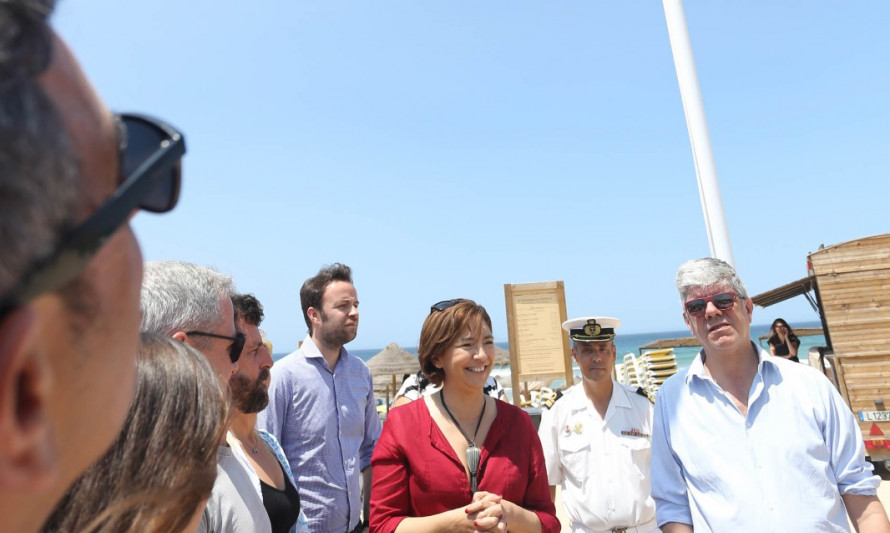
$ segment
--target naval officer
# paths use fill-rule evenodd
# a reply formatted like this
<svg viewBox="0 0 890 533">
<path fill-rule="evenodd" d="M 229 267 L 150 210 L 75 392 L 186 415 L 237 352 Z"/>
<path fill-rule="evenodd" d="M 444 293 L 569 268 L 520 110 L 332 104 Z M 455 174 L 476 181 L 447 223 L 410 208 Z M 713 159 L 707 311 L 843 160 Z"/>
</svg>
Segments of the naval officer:
<svg viewBox="0 0 890 533">
<path fill-rule="evenodd" d="M 582 374 L 582 382 L 570 387 L 542 421 L 539 434 L 543 447 L 551 493 L 555 498 L 555 485 L 561 485 L 563 503 L 574 533 L 634 532 L 643 533 L 658 531 L 655 520 L 655 505 L 650 493 L 650 454 L 653 413 L 652 404 L 643 391 L 617 383 L 612 376 L 616 360 L 615 330 L 620 324 L 620 320 L 609 317 L 584 317 L 569 320 L 561 324 L 572 340 L 572 355 Z"/>
</svg>

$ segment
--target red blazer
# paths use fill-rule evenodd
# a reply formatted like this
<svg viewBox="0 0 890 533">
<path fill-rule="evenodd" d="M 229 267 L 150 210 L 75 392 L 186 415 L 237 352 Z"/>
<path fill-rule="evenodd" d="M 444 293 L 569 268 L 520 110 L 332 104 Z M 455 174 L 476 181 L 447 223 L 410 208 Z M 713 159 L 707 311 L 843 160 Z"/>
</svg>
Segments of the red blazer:
<svg viewBox="0 0 890 533">
<path fill-rule="evenodd" d="M 371 533 L 392 533 L 404 518 L 428 516 L 468 505 L 472 500 L 468 476 L 443 433 L 432 419 L 425 403 L 422 399 L 392 410 L 388 416 L 372 456 L 372 475 L 370 523 Z M 560 526 L 550 494 L 541 443 L 527 413 L 512 405 L 496 399 L 498 411 L 481 448 L 478 482 L 478 490 L 500 495 L 505 499 L 537 514 L 541 522 L 543 533 L 560 533 Z"/>
</svg>

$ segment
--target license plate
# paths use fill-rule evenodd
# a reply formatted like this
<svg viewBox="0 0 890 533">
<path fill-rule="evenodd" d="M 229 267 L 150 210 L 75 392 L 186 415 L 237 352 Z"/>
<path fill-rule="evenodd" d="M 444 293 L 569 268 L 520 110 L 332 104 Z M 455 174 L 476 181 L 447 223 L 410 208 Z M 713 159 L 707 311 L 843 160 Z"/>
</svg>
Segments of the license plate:
<svg viewBox="0 0 890 533">
<path fill-rule="evenodd" d="M 858 414 L 859 420 L 863 422 L 869 422 L 890 421 L 890 410 L 886 411 L 859 411 Z"/>
</svg>

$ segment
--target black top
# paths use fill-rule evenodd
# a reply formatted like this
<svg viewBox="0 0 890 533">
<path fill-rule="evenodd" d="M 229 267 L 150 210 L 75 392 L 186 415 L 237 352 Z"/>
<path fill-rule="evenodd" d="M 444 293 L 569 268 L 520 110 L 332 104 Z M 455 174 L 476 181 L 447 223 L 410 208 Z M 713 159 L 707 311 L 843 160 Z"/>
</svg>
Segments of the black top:
<svg viewBox="0 0 890 533">
<path fill-rule="evenodd" d="M 260 480 L 263 503 L 270 520 L 273 533 L 288 533 L 299 517 L 300 507 L 300 501 L 298 492 L 279 463 L 282 470 L 285 485 L 284 490 L 277 489 Z"/>
<path fill-rule="evenodd" d="M 775 355 L 780 356 L 788 356 L 790 352 L 788 345 L 785 343 L 781 342 L 778 336 L 774 335 L 768 339 L 768 344 L 772 345 L 774 348 Z M 795 336 L 789 336 L 790 342 L 796 346 L 800 345 L 799 339 Z M 791 359 L 797 362 L 799 362 L 798 356 L 791 357 Z"/>
</svg>

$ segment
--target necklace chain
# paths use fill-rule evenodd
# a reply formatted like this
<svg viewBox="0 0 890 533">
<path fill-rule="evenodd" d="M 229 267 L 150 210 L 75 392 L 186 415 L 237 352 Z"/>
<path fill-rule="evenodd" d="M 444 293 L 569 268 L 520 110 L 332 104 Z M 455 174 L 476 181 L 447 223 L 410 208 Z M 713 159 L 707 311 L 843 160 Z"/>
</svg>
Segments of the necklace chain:
<svg viewBox="0 0 890 533">
<path fill-rule="evenodd" d="M 466 456 L 467 466 L 469 472 L 471 492 L 475 493 L 477 489 L 477 476 L 480 459 L 480 449 L 476 447 L 475 442 L 486 408 L 486 400 L 483 395 L 483 405 L 474 432 L 472 441 L 464 432 L 463 429 L 448 407 L 444 397 L 444 389 L 440 393 L 440 395 L 443 407 L 463 437 L 467 440 L 468 446 L 465 452 Z"/>
<path fill-rule="evenodd" d="M 443 407 L 462 435 L 467 441 L 468 445 L 475 447 L 475 440 L 485 412 L 486 406 L 486 402 L 483 395 L 483 406 L 477 421 L 472 440 L 469 437 L 463 430 L 460 424 L 449 409 L 445 401 L 444 390 L 440 391 L 440 395 Z"/>
<path fill-rule="evenodd" d="M 243 440 L 239 437 L 232 431 L 235 436 L 242 444 L 245 448 L 250 448 L 253 454 L 259 454 L 259 438 L 258 434 L 254 431 L 253 433 L 256 444 L 251 444 L 245 439 Z"/>
</svg>

